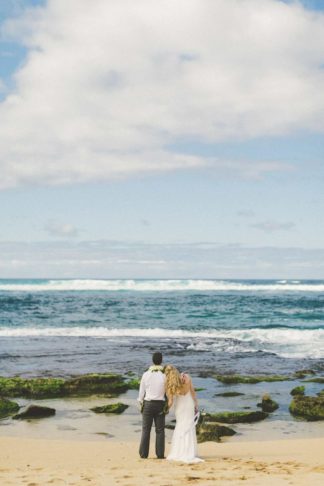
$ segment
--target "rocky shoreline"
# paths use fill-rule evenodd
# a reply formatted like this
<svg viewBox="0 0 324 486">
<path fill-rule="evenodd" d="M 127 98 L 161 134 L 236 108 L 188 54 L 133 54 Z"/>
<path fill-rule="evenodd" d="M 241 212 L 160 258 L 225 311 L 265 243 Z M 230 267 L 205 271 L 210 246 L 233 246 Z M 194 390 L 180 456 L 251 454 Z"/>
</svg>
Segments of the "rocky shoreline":
<svg viewBox="0 0 324 486">
<path fill-rule="evenodd" d="M 98 374 L 94 373 L 67 378 L 45 377 L 33 378 L 11 377 L 0 377 L 0 419 L 30 420 L 48 417 L 55 415 L 55 409 L 41 406 L 37 403 L 30 403 L 25 407 L 21 407 L 14 399 L 23 399 L 33 400 L 81 398 L 95 396 L 105 399 L 114 399 L 129 391 L 138 389 L 139 380 L 131 371 L 124 375 L 109 373 Z M 299 385 L 293 388 L 287 386 L 287 394 L 291 395 L 289 410 L 291 416 L 303 421 L 324 421 L 324 390 L 319 391 L 316 396 L 305 396 L 305 383 L 324 383 L 324 378 L 315 374 L 312 370 L 300 370 L 291 376 L 271 375 L 239 375 L 235 374 L 219 375 L 214 374 L 209 377 L 218 381 L 225 390 L 236 385 L 255 385 L 261 383 L 289 382 L 298 380 Z M 244 397 L 244 393 L 232 390 L 213 395 L 228 398 L 229 411 L 217 411 L 217 405 L 213 411 L 201 412 L 201 419 L 197 429 L 198 441 L 202 442 L 206 440 L 220 441 L 222 437 L 234 435 L 237 431 L 223 424 L 247 424 L 266 420 L 270 414 L 276 411 L 280 405 L 268 394 L 264 394 L 255 406 L 261 408 L 244 411 L 231 411 L 231 397 Z M 89 412 L 100 414 L 122 414 L 130 405 L 120 402 L 114 403 L 109 402 L 96 407 L 89 407 Z M 197 391 L 206 390 L 203 388 L 197 388 Z M 172 428 L 171 422 L 167 428 Z"/>
</svg>

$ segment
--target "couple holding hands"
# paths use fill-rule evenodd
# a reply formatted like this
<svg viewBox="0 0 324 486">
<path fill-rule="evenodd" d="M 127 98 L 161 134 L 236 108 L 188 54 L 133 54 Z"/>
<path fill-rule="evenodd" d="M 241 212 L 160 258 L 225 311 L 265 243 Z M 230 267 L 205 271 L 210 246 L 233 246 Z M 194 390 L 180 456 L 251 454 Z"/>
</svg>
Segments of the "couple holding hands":
<svg viewBox="0 0 324 486">
<path fill-rule="evenodd" d="M 141 380 L 138 400 L 141 404 L 142 418 L 142 433 L 139 452 L 141 458 L 147 458 L 149 453 L 150 432 L 154 421 L 156 436 L 156 454 L 159 459 L 164 459 L 165 443 L 165 415 L 173 405 L 176 420 L 176 424 L 172 439 L 170 452 L 166 459 L 191 463 L 203 462 L 197 455 L 196 422 L 198 415 L 198 402 L 191 378 L 188 374 L 180 373 L 173 365 L 162 366 L 162 355 L 159 351 L 152 355 L 153 364 L 143 375 Z"/>
</svg>

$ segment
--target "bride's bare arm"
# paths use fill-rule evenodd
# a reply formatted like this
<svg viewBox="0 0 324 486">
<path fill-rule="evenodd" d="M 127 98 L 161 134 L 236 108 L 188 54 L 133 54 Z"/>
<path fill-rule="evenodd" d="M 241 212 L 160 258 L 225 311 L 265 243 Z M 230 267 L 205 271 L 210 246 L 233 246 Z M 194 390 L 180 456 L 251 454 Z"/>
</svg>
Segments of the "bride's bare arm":
<svg viewBox="0 0 324 486">
<path fill-rule="evenodd" d="M 170 410 L 173 404 L 173 396 L 171 395 L 167 395 L 168 405 L 168 407 Z"/>
<path fill-rule="evenodd" d="M 192 397 L 194 401 L 195 407 L 195 409 L 198 409 L 198 405 L 197 396 L 191 379 L 189 375 L 188 376 L 188 377 L 190 381 L 189 383 L 190 387 L 190 392 Z"/>
</svg>

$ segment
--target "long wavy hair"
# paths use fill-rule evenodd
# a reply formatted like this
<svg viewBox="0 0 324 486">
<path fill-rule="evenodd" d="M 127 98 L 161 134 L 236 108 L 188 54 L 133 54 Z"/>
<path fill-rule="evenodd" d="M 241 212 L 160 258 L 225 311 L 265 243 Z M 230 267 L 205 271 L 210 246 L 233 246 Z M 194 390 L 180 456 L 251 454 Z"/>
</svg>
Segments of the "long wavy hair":
<svg viewBox="0 0 324 486">
<path fill-rule="evenodd" d="M 182 384 L 181 377 L 179 371 L 175 367 L 171 365 L 167 365 L 165 368 L 166 382 L 166 392 L 167 396 L 174 396 L 180 393 L 181 390 L 183 385 Z"/>
</svg>

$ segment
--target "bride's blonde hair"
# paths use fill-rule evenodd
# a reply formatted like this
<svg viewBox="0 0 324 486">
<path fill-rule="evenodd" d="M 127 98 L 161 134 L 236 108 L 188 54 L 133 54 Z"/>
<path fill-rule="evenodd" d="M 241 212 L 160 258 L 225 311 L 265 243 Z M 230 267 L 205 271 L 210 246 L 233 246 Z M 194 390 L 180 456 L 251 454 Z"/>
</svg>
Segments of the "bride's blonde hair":
<svg viewBox="0 0 324 486">
<path fill-rule="evenodd" d="M 167 365 L 165 368 L 166 382 L 166 392 L 167 396 L 172 396 L 177 395 L 181 391 L 182 385 L 181 377 L 179 372 L 175 367 L 171 365 Z"/>
</svg>

